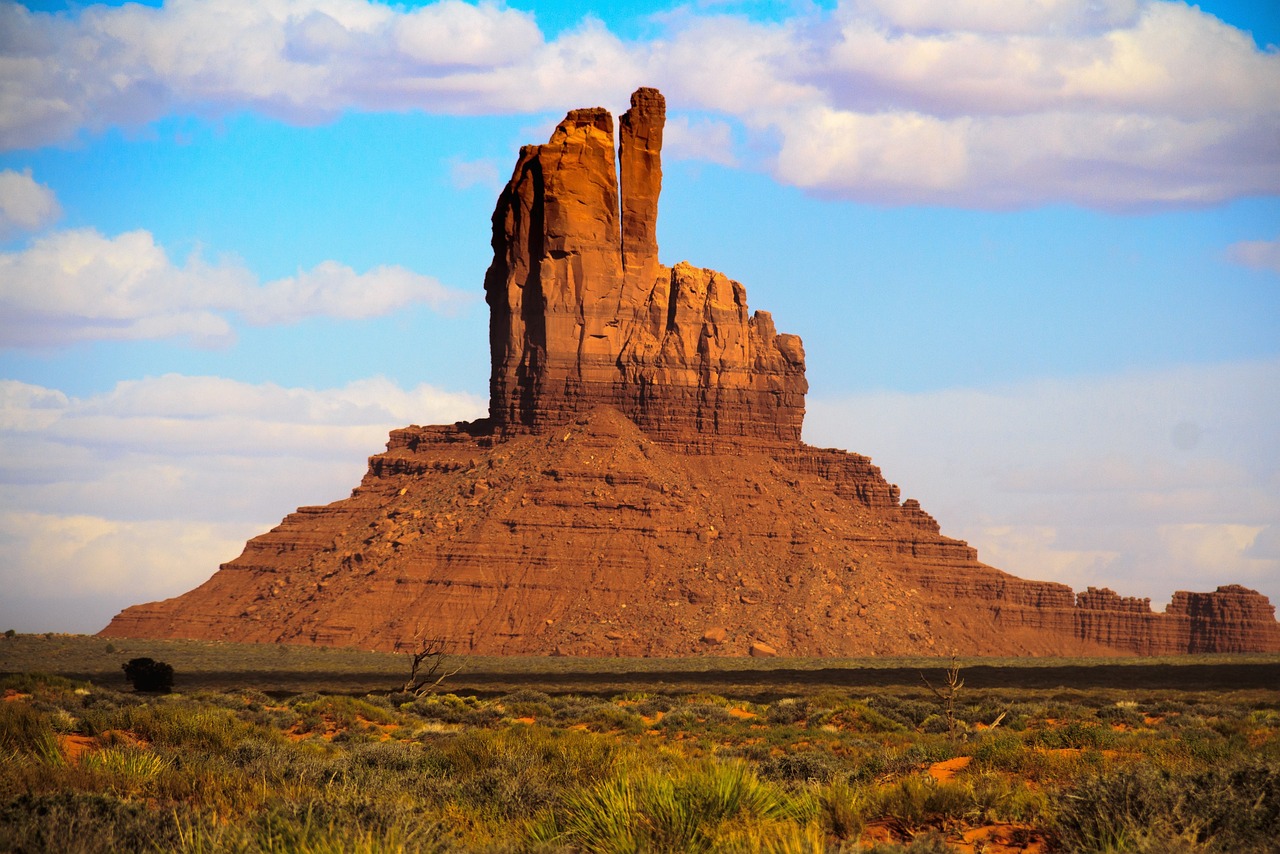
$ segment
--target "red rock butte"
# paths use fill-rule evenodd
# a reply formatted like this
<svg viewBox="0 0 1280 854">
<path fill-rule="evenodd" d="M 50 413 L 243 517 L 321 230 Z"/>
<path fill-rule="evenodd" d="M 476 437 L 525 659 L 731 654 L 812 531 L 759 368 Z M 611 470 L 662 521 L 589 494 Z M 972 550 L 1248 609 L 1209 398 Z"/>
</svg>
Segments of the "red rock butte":
<svg viewBox="0 0 1280 854">
<path fill-rule="evenodd" d="M 800 442 L 807 382 L 800 338 L 776 332 L 770 314 L 749 312 L 743 285 L 713 270 L 659 263 L 656 237 L 665 102 L 656 89 L 639 89 L 618 125 L 604 108 L 571 111 L 544 145 L 524 147 L 493 215 L 493 260 L 485 279 L 492 361 L 489 418 L 473 423 L 396 429 L 350 498 L 325 506 L 299 508 L 196 589 L 176 598 L 127 608 L 101 634 L 116 637 L 173 637 L 405 649 L 422 636 L 446 638 L 456 652 L 481 654 L 862 656 L 879 654 L 1094 655 L 1279 651 L 1280 625 L 1266 596 L 1233 584 L 1209 593 L 1178 593 L 1162 614 L 1140 600 L 1093 588 L 1077 596 L 1063 584 L 1024 580 L 981 563 L 967 543 L 943 536 L 936 521 L 885 479 L 866 456 Z"/>
</svg>

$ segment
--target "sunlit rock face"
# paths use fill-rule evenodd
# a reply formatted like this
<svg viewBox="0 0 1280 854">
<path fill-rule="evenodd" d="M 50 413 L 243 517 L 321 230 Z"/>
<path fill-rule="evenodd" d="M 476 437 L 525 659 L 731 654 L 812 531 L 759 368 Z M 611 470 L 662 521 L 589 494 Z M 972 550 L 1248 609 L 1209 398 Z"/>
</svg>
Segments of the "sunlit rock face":
<svg viewBox="0 0 1280 854">
<path fill-rule="evenodd" d="M 492 353 L 490 418 L 479 422 L 397 429 L 348 500 L 297 510 L 194 590 L 174 599 L 125 609 L 102 633 L 120 637 L 174 637 L 404 649 L 423 636 L 446 638 L 452 651 L 484 654 L 657 655 L 1099 655 L 1280 650 L 1280 627 L 1265 596 L 1233 585 L 1210 593 L 1178 593 L 1165 614 L 1105 589 L 1075 595 L 1066 585 L 1025 580 L 982 564 L 968 544 L 942 535 L 936 521 L 861 455 L 800 442 L 806 387 L 801 339 L 777 333 L 767 312 L 749 313 L 743 285 L 714 270 L 659 263 L 656 239 L 665 102 L 656 90 L 640 89 L 617 126 L 604 108 L 572 110 L 544 145 L 524 147 L 493 215 L 493 261 L 485 279 Z"/>
<path fill-rule="evenodd" d="M 803 418 L 806 386 L 803 349 L 798 336 L 778 334 L 767 312 L 749 313 L 744 286 L 722 274 L 683 263 L 671 268 L 659 264 L 656 228 L 661 180 L 661 147 L 666 102 L 655 89 L 640 89 L 619 123 L 619 145 L 615 152 L 613 117 L 600 108 L 570 111 L 545 145 L 525 146 L 493 216 L 494 260 L 484 282 L 491 311 L 491 419 L 501 431 L 535 431 L 559 424 L 598 405 L 613 406 L 654 437 L 674 441 L 740 436 L 799 441 Z"/>
</svg>

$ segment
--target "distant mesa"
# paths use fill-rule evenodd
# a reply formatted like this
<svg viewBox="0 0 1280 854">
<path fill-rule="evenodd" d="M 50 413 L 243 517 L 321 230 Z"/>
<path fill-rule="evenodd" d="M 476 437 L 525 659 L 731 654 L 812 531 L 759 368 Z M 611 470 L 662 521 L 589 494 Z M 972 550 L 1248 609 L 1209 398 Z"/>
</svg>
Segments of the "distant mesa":
<svg viewBox="0 0 1280 854">
<path fill-rule="evenodd" d="M 492 215 L 494 259 L 485 277 L 492 359 L 489 418 L 475 422 L 396 429 L 350 498 L 322 507 L 300 507 L 196 589 L 174 599 L 127 608 L 101 633 L 106 636 L 188 638 L 404 649 L 424 632 L 474 654 L 860 656 L 885 654 L 1094 655 L 1280 651 L 1280 625 L 1266 596 L 1233 584 L 1209 593 L 1178 593 L 1162 614 L 1143 601 L 1093 587 L 1076 596 L 1066 585 L 1023 580 L 979 562 L 974 548 L 942 535 L 934 519 L 890 484 L 866 456 L 803 444 L 805 356 L 798 336 L 778 333 L 769 314 L 749 311 L 743 285 L 714 270 L 659 263 L 656 237 L 665 101 L 655 89 L 639 89 L 617 125 L 603 108 L 570 111 L 545 145 L 525 146 Z"/>
</svg>

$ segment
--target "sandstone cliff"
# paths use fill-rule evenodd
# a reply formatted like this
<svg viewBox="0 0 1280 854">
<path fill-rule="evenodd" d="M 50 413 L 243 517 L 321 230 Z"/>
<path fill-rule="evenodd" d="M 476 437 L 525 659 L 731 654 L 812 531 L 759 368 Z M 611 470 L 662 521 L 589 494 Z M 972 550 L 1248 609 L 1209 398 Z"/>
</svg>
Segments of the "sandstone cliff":
<svg viewBox="0 0 1280 854">
<path fill-rule="evenodd" d="M 743 655 L 760 643 L 785 655 L 959 654 L 1155 654 L 1280 650 L 1280 626 L 1266 597 L 1234 585 L 1209 593 L 1179 593 L 1163 615 L 1138 600 L 1091 588 L 1077 597 L 1065 585 L 1023 580 L 980 563 L 969 545 L 942 535 L 935 520 L 891 485 L 867 457 L 800 442 L 806 387 L 801 340 L 776 331 L 768 313 L 749 313 L 744 286 L 713 270 L 659 264 L 656 238 L 665 103 L 656 90 L 640 89 L 620 121 L 616 149 L 612 115 L 600 108 L 571 111 L 545 145 L 524 147 L 493 215 L 493 262 L 485 277 L 492 355 L 490 417 L 479 423 L 397 429 L 349 500 L 297 510 L 198 588 L 173 600 L 127 608 L 102 632 L 110 636 L 185 637 L 400 648 L 424 634 L 449 638 L 457 651 L 494 654 Z"/>
</svg>

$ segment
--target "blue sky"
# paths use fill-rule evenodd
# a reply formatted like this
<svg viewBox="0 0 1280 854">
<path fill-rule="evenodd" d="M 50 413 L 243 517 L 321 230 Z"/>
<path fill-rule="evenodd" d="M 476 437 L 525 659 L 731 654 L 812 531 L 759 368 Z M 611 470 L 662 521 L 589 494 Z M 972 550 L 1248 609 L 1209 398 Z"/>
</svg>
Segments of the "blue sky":
<svg viewBox="0 0 1280 854">
<path fill-rule="evenodd" d="M 296 506 L 343 498 L 392 427 L 483 415 L 488 371 L 483 272 L 489 261 L 489 214 L 521 144 L 542 141 L 568 108 L 601 104 L 620 113 L 635 86 L 656 85 L 667 94 L 670 118 L 659 234 L 662 260 L 717 268 L 746 284 L 750 303 L 805 340 L 811 387 L 806 440 L 863 452 L 986 561 L 1016 574 L 1167 600 L 1173 591 L 1239 581 L 1280 600 L 1280 60 L 1280 6 L 1270 3 L 906 1 L 606 4 L 441 2 L 392 8 L 355 0 L 226 1 L 145 6 L 5 5 L 0 12 L 0 576 L 0 624 L 24 630 L 96 631 L 122 606 L 188 590 Z"/>
</svg>

